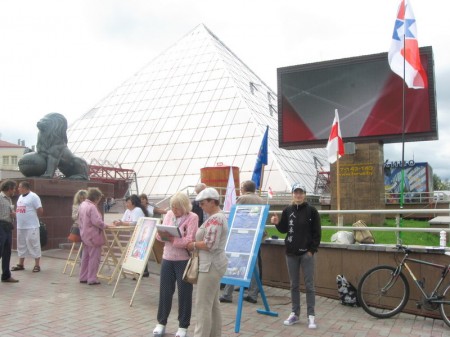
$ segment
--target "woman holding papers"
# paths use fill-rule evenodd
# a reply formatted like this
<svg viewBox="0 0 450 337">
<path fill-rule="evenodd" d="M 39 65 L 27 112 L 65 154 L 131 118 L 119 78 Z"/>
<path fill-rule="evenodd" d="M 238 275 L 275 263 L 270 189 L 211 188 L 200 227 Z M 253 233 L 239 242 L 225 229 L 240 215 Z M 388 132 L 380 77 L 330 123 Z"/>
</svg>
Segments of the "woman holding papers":
<svg viewBox="0 0 450 337">
<path fill-rule="evenodd" d="M 197 322 L 195 328 L 194 337 L 204 337 L 208 336 L 221 337 L 222 321 L 219 298 L 220 286 L 220 280 L 226 272 L 228 261 L 225 251 L 228 230 L 227 219 L 225 215 L 219 207 L 219 193 L 213 188 L 205 188 L 196 198 L 204 212 L 209 215 L 208 219 L 204 222 L 198 230 L 196 236 L 196 241 L 188 245 L 189 250 L 199 250 L 199 272 L 197 284 L 196 303 L 196 316 Z"/>
<path fill-rule="evenodd" d="M 186 248 L 188 244 L 194 241 L 195 235 L 198 228 L 198 217 L 195 213 L 191 212 L 191 203 L 187 195 L 183 193 L 176 193 L 170 200 L 170 209 L 165 216 L 162 225 L 178 227 L 181 237 L 173 236 L 167 232 L 159 230 L 157 234 L 156 239 L 165 243 L 161 265 L 160 278 L 160 294 L 158 311 L 157 316 L 158 323 L 153 331 L 153 336 L 163 336 L 172 305 L 172 300 L 176 284 L 178 291 L 178 310 L 179 328 L 175 335 L 177 337 L 185 337 L 190 323 L 192 307 L 192 297 L 193 285 L 182 280 L 183 274 L 190 256 Z"/>
</svg>

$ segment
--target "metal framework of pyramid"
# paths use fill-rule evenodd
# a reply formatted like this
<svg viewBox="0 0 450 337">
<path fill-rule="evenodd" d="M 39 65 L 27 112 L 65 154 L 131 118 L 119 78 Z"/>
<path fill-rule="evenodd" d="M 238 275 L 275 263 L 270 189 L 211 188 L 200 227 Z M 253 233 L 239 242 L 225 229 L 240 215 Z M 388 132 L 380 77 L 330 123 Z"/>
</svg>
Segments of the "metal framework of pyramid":
<svg viewBox="0 0 450 337">
<path fill-rule="evenodd" d="M 122 168 L 132 169 L 136 172 L 139 191 L 155 196 L 167 196 L 200 182 L 200 169 L 220 164 L 240 167 L 240 181 L 251 179 L 264 131 L 269 126 L 269 159 L 264 171 L 263 190 L 288 191 L 294 182 L 302 182 L 310 193 L 314 191 L 318 171 L 315 162 L 327 162 L 325 149 L 295 150 L 286 150 L 278 148 L 278 119 L 276 94 L 204 25 L 199 25 L 189 33 L 145 66 L 72 124 L 68 129 L 69 146 L 74 153 L 89 161 L 120 163 Z"/>
</svg>

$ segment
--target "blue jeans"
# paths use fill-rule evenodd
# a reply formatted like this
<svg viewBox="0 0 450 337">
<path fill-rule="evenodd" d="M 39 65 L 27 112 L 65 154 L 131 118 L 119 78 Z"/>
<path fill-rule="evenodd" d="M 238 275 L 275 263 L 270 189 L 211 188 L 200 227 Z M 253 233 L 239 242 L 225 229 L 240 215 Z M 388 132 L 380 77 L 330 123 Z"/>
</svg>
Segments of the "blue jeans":
<svg viewBox="0 0 450 337">
<path fill-rule="evenodd" d="M 306 292 L 307 312 L 307 316 L 311 315 L 315 316 L 315 291 L 314 280 L 315 260 L 314 255 L 310 256 L 306 253 L 299 256 L 286 255 L 287 266 L 290 279 L 292 310 L 298 317 L 300 314 L 300 268 L 302 269 Z"/>
<path fill-rule="evenodd" d="M 0 224 L 0 256 L 2 260 L 2 271 L 1 280 L 8 280 L 11 276 L 10 267 L 10 263 L 12 244 L 12 230 L 5 230 Z"/>
</svg>

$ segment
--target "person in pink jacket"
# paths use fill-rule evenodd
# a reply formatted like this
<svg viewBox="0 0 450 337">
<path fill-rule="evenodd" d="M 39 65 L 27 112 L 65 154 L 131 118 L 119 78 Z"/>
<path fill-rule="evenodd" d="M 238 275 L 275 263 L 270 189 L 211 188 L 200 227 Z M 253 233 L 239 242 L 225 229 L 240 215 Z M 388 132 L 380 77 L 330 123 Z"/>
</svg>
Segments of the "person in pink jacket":
<svg viewBox="0 0 450 337">
<path fill-rule="evenodd" d="M 102 246 L 105 242 L 104 232 L 104 228 L 115 225 L 106 225 L 98 208 L 98 205 L 103 196 L 102 192 L 97 188 L 89 188 L 88 190 L 87 199 L 80 204 L 78 211 L 78 217 L 81 239 L 83 243 L 83 251 L 81 263 L 80 275 L 79 277 L 80 283 L 86 283 L 89 285 L 97 285 L 101 283 L 96 279 L 101 257 L 101 250 Z"/>
<path fill-rule="evenodd" d="M 160 294 L 157 318 L 158 323 L 153 332 L 153 336 L 163 336 L 172 305 L 172 300 L 176 284 L 178 289 L 178 313 L 179 327 L 175 335 L 177 337 L 185 337 L 190 323 L 192 307 L 192 299 L 193 285 L 182 280 L 183 274 L 190 256 L 186 248 L 188 244 L 194 240 L 198 226 L 198 217 L 195 213 L 191 212 L 191 203 L 187 195 L 183 193 L 176 193 L 170 200 L 170 206 L 171 210 L 167 212 L 163 220 L 163 224 L 178 227 L 182 237 L 174 237 L 165 232 L 158 231 L 156 239 L 165 243 L 161 265 L 160 278 Z"/>
</svg>

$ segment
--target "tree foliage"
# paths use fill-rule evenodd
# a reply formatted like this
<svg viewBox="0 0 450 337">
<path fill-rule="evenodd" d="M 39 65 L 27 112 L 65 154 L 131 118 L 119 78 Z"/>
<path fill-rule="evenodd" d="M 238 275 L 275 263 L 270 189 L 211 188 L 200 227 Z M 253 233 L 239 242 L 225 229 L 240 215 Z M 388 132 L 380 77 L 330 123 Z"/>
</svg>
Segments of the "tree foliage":
<svg viewBox="0 0 450 337">
<path fill-rule="evenodd" d="M 433 187 L 434 191 L 446 190 L 450 190 L 450 182 L 448 179 L 444 180 L 443 180 L 438 176 L 435 174 L 433 174 Z"/>
</svg>

